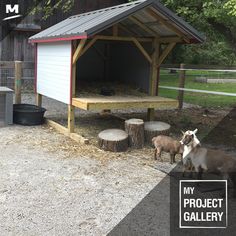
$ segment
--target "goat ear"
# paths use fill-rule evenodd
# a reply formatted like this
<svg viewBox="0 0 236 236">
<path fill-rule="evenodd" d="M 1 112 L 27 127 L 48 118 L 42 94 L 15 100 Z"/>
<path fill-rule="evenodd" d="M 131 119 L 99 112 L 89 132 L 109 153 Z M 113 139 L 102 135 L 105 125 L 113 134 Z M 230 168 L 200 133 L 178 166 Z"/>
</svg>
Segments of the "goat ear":
<svg viewBox="0 0 236 236">
<path fill-rule="evenodd" d="M 184 136 L 185 132 L 181 130 L 181 132 Z"/>
<path fill-rule="evenodd" d="M 198 129 L 195 129 L 193 132 L 195 135 L 198 131 Z"/>
</svg>

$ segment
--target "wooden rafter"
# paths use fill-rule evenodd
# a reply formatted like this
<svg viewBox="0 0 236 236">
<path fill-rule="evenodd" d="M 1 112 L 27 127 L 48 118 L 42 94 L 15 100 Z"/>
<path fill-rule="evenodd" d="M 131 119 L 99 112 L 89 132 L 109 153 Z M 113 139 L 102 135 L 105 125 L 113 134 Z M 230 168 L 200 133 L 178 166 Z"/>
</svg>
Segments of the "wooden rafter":
<svg viewBox="0 0 236 236">
<path fill-rule="evenodd" d="M 187 38 L 186 37 L 183 32 L 182 32 L 179 30 L 166 20 L 165 20 L 157 14 L 151 9 L 147 9 L 146 11 L 161 23 L 166 27 L 170 29 L 171 31 L 175 32 L 178 36 L 182 38 L 187 42 L 189 42 L 189 39 Z"/>
<path fill-rule="evenodd" d="M 136 38 L 133 38 L 133 41 L 134 43 L 144 56 L 150 63 L 152 63 L 152 59 L 145 49 L 144 48 Z"/>
<path fill-rule="evenodd" d="M 164 50 L 159 58 L 157 65 L 157 67 L 161 67 L 160 66 L 165 59 L 174 47 L 176 44 L 177 43 L 172 43 L 168 44 L 168 45 Z"/>
<path fill-rule="evenodd" d="M 75 64 L 80 56 L 84 46 L 86 42 L 86 39 L 81 39 L 81 40 L 75 51 L 75 53 L 73 55 L 73 64 Z"/>
<path fill-rule="evenodd" d="M 159 35 L 148 27 L 143 23 L 133 16 L 130 16 L 129 18 L 132 22 L 136 24 L 145 31 L 149 33 L 150 34 L 155 37 L 159 37 Z"/>
<path fill-rule="evenodd" d="M 132 36 L 134 33 L 135 32 L 133 32 L 121 23 L 119 23 L 119 28 L 120 28 L 124 31 L 125 31 Z"/>
<path fill-rule="evenodd" d="M 87 43 L 85 47 L 83 49 L 80 56 L 81 56 L 91 47 L 95 44 L 98 39 L 98 36 L 95 36 L 91 41 Z"/>
</svg>

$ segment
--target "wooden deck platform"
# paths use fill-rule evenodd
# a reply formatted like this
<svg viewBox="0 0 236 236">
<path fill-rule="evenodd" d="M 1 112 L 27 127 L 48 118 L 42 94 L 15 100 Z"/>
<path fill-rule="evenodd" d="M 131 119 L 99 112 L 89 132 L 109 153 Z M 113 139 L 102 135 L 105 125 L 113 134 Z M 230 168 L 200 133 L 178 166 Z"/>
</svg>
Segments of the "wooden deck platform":
<svg viewBox="0 0 236 236">
<path fill-rule="evenodd" d="M 72 105 L 78 108 L 85 110 L 98 110 L 111 109 L 109 110 L 116 109 L 120 109 L 141 108 L 177 108 L 178 106 L 178 101 L 173 99 L 166 98 L 155 96 L 138 97 L 134 96 L 115 96 L 103 97 L 99 96 L 101 97 L 95 97 L 73 98 L 72 101 Z"/>
</svg>

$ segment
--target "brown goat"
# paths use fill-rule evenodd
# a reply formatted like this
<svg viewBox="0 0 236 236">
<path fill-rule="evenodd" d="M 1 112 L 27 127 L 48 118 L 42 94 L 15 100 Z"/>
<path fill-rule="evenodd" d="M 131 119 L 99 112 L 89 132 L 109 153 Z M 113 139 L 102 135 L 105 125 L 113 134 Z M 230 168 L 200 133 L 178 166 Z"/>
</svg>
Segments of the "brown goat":
<svg viewBox="0 0 236 236">
<path fill-rule="evenodd" d="M 175 156 L 176 154 L 180 154 L 182 155 L 184 150 L 184 146 L 178 141 L 168 136 L 160 135 L 158 136 L 153 138 L 152 141 L 155 148 L 155 150 L 154 159 L 157 160 L 157 156 L 163 161 L 161 157 L 162 150 L 163 151 L 170 153 L 170 162 L 172 165 L 175 161 Z"/>
</svg>

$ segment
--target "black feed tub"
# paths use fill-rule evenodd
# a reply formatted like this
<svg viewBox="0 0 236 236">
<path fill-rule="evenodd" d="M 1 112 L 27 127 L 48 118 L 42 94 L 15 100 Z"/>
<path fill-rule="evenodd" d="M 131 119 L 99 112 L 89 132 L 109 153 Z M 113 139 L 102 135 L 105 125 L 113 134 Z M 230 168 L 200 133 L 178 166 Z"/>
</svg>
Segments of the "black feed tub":
<svg viewBox="0 0 236 236">
<path fill-rule="evenodd" d="M 13 107 L 13 121 L 16 125 L 17 124 L 28 126 L 40 125 L 44 123 L 44 114 L 46 111 L 46 109 L 34 105 L 26 104 L 14 104 Z"/>
</svg>

